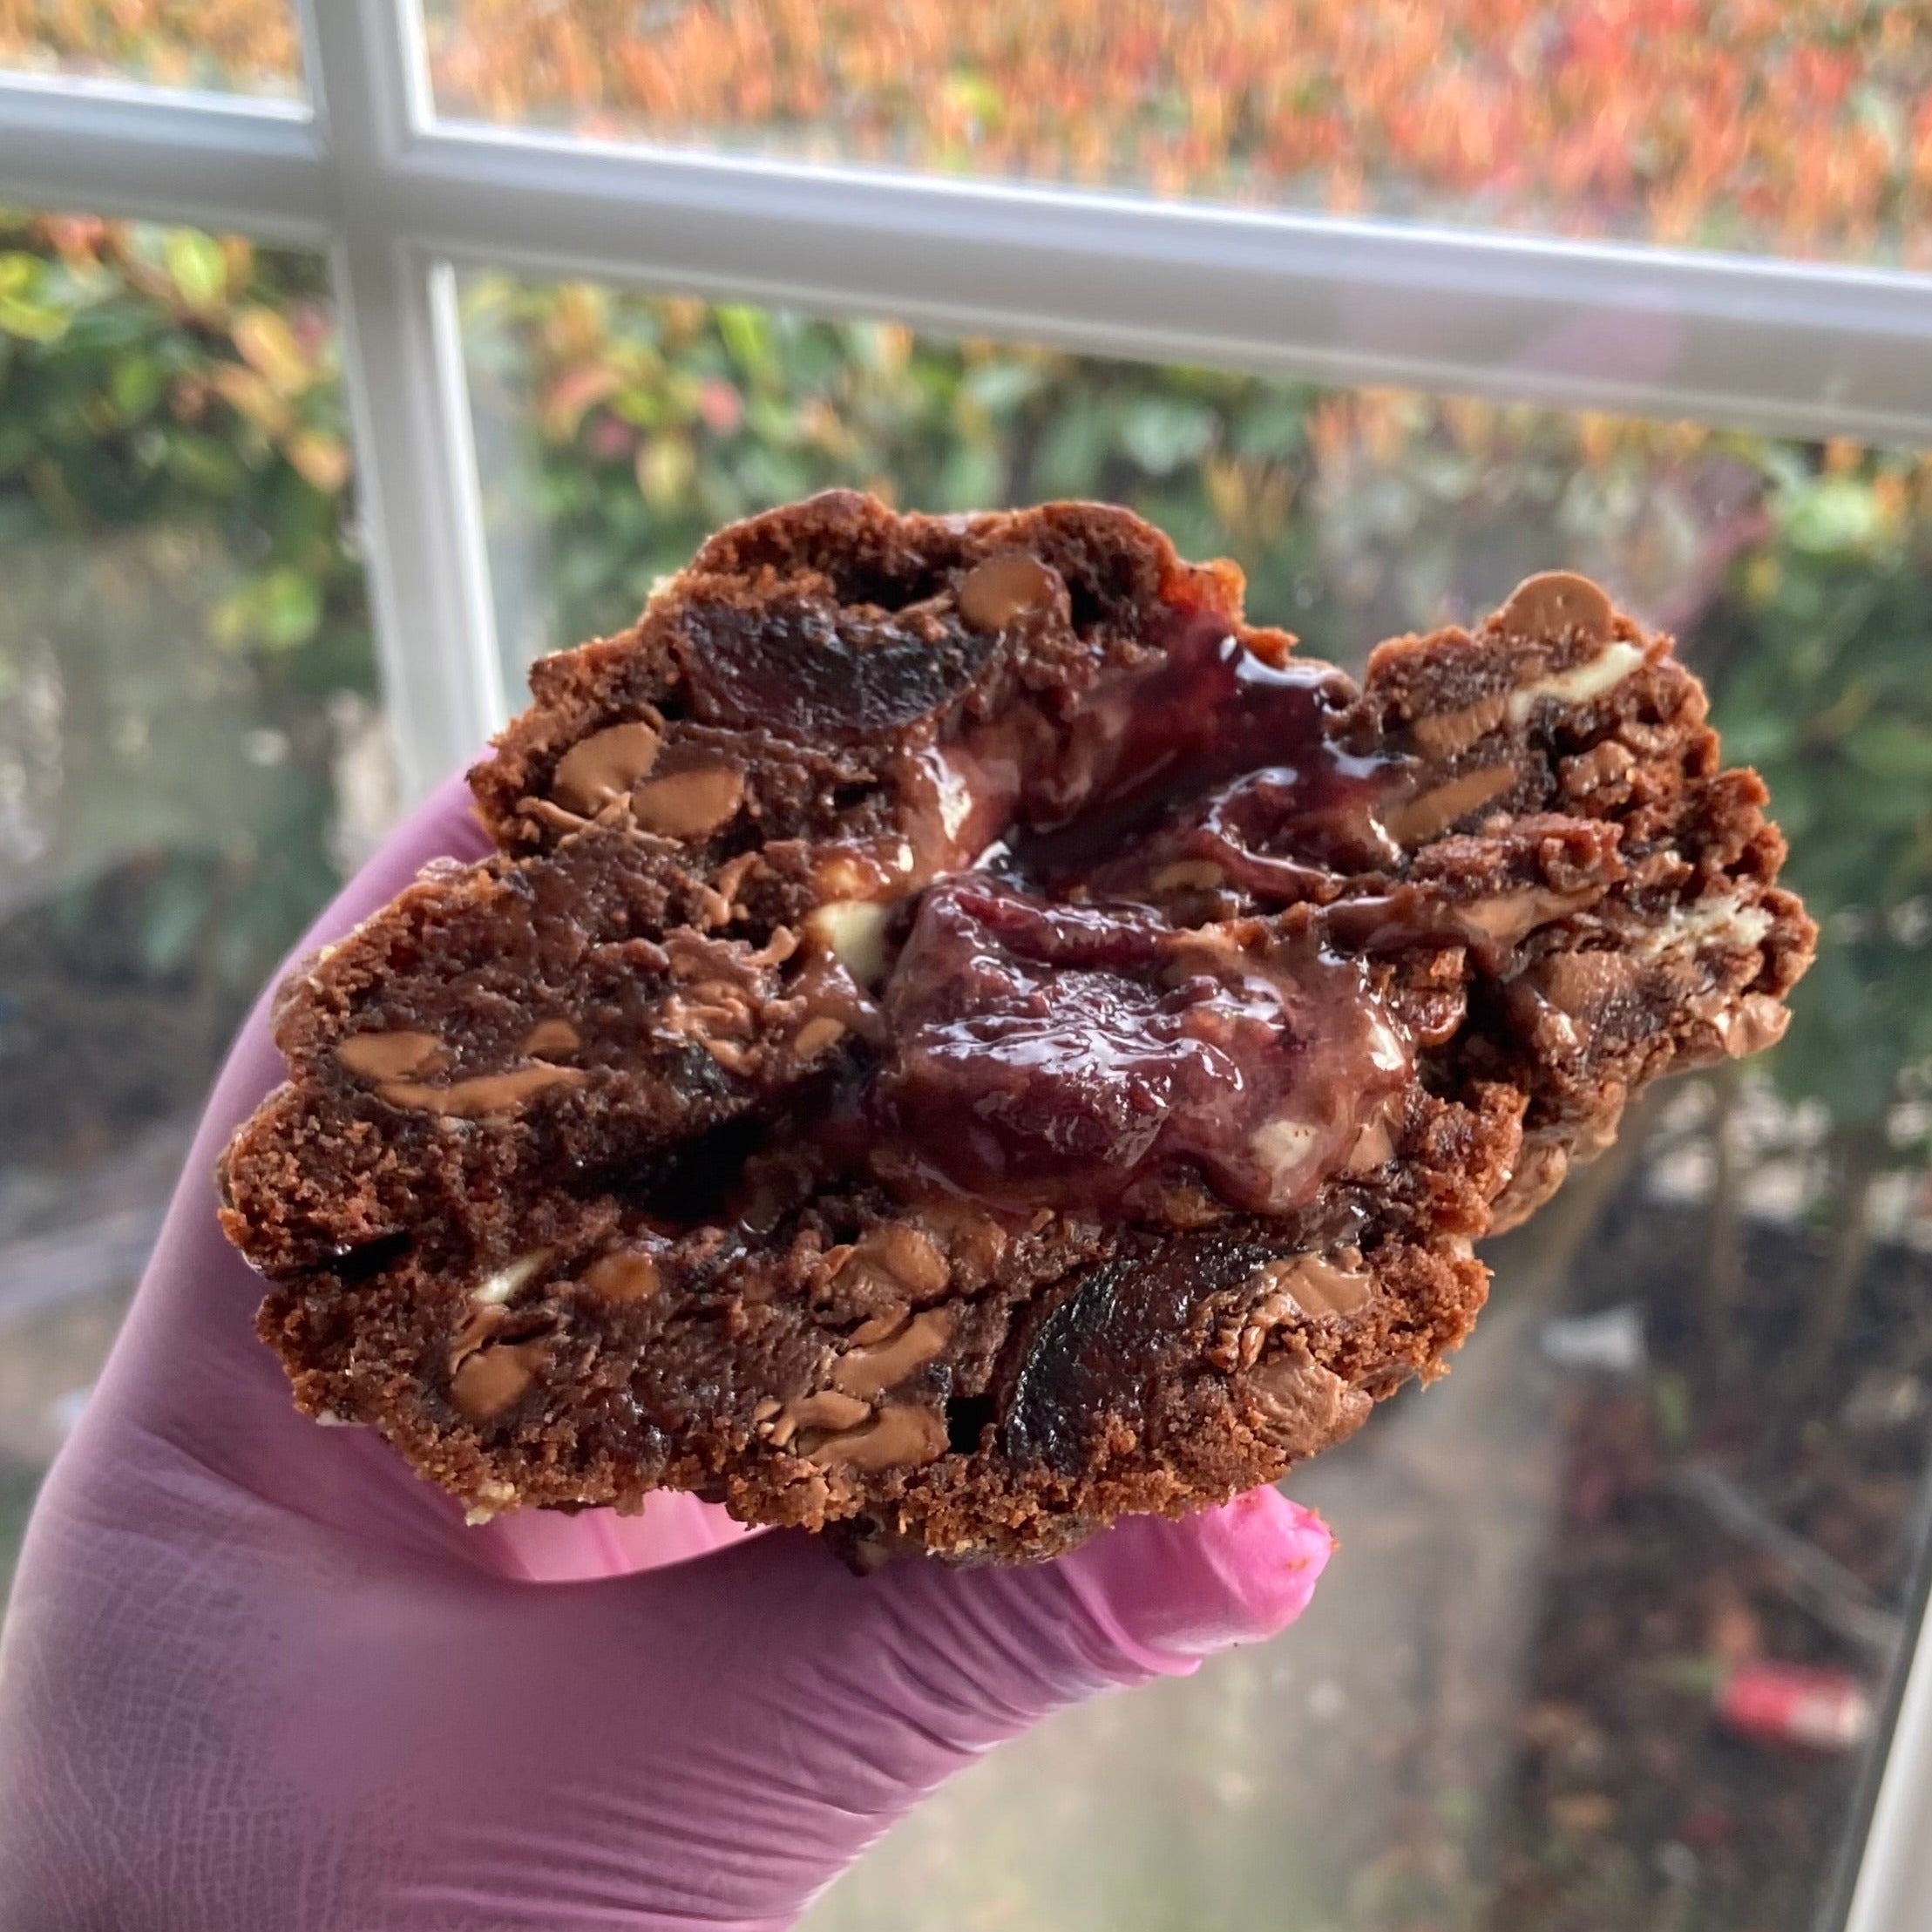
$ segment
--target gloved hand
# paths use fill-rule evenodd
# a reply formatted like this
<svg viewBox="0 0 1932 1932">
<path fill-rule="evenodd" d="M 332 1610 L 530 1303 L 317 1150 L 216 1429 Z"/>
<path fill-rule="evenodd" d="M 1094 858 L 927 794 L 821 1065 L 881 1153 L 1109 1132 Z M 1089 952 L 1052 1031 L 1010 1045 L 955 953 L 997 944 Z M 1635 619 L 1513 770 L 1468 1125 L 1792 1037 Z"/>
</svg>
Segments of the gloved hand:
<svg viewBox="0 0 1932 1932">
<path fill-rule="evenodd" d="M 133 1311 L 32 1519 L 0 1651 L 0 1925 L 24 1932 L 271 1932 L 271 1929 L 782 1927 L 889 1825 L 957 1767 L 1056 1709 L 1108 1687 L 1193 1670 L 1204 1653 L 1283 1629 L 1303 1608 L 1332 1546 L 1320 1521 L 1267 1489 L 1182 1522 L 1131 1521 L 1049 1566 L 961 1571 L 902 1560 L 861 1581 L 802 1533 L 749 1535 L 689 1496 L 659 1495 L 641 1517 L 513 1515 L 477 1530 L 369 1433 L 324 1429 L 295 1412 L 280 1365 L 251 1331 L 261 1285 L 217 1232 L 212 1171 L 221 1143 L 281 1073 L 259 1004 L 220 1077 Z M 485 849 L 458 783 L 418 811 L 321 919 L 310 942 L 340 932 L 389 898 L 431 856 Z"/>
</svg>

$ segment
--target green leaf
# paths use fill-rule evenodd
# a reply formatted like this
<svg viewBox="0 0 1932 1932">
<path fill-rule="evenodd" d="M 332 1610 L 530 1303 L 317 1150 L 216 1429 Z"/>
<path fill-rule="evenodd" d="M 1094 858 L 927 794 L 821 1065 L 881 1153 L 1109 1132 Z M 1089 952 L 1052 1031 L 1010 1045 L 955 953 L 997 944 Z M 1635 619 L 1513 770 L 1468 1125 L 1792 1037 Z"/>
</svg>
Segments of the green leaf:
<svg viewBox="0 0 1932 1932">
<path fill-rule="evenodd" d="M 268 572 L 260 581 L 257 603 L 259 616 L 258 634 L 262 644 L 271 650 L 290 650 L 308 641 L 315 633 L 321 621 L 322 602 L 320 588 L 312 576 L 290 567 Z"/>
<path fill-rule="evenodd" d="M 1802 552 L 1815 555 L 1864 552 L 1874 546 L 1886 532 L 1875 495 L 1866 484 L 1850 478 L 1825 478 L 1789 497 L 1785 506 L 1782 532 L 1786 541 Z"/>
<path fill-rule="evenodd" d="M 1120 440 L 1130 457 L 1143 469 L 1155 476 L 1165 476 L 1201 455 L 1214 439 L 1217 425 L 1217 413 L 1203 404 L 1155 396 L 1130 405 L 1120 427 Z"/>
<path fill-rule="evenodd" d="M 1881 715 L 1860 726 L 1847 739 L 1843 749 L 1853 765 L 1871 777 L 1889 784 L 1916 789 L 1919 810 L 1932 798 L 1932 734 L 1921 721 Z M 1909 823 L 1918 816 L 1918 810 L 1906 810 L 1902 822 Z"/>
<path fill-rule="evenodd" d="M 63 310 L 10 296 L 0 296 L 0 329 L 15 336 L 43 343 L 57 342 L 65 334 L 71 318 Z"/>
<path fill-rule="evenodd" d="M 170 230 L 164 243 L 163 258 L 168 274 L 186 305 L 199 313 L 212 311 L 221 300 L 227 288 L 227 263 L 218 241 L 198 229 L 183 228 Z"/>
<path fill-rule="evenodd" d="M 1298 396 L 1274 402 L 1263 396 L 1236 412 L 1232 419 L 1231 445 L 1236 454 L 1249 459 L 1285 459 L 1298 455 L 1305 446 L 1308 416 L 1307 404 Z"/>
<path fill-rule="evenodd" d="M 166 386 L 167 376 L 158 358 L 150 355 L 132 353 L 121 356 L 110 365 L 108 391 L 116 409 L 124 422 L 133 422 L 147 415 L 159 401 Z"/>
<path fill-rule="evenodd" d="M 996 126 L 1003 116 L 1006 105 L 1004 90 L 986 75 L 971 70 L 956 70 L 941 84 L 941 95 L 946 107 L 953 112 L 967 116 L 986 126 Z"/>
<path fill-rule="evenodd" d="M 780 370 L 772 346 L 769 317 L 762 310 L 741 305 L 723 304 L 715 310 L 715 325 L 729 353 L 744 372 L 757 380 L 778 380 Z"/>
<path fill-rule="evenodd" d="M 968 372 L 961 387 L 991 416 L 997 417 L 1007 415 L 1041 389 L 1043 373 L 1037 367 L 1008 356 L 986 362 Z"/>
<path fill-rule="evenodd" d="M 176 429 L 169 432 L 164 461 L 166 470 L 180 482 L 195 492 L 224 500 L 233 498 L 241 488 L 245 471 L 225 441 L 197 432 Z"/>
<path fill-rule="evenodd" d="M 1091 399 L 1076 394 L 1042 435 L 1036 461 L 1035 485 L 1040 492 L 1047 496 L 1076 498 L 1096 493 L 1107 444 L 1106 426 Z"/>
<path fill-rule="evenodd" d="M 949 453 L 943 466 L 935 504 L 936 508 L 950 512 L 978 509 L 996 504 L 1003 495 L 1003 466 L 998 448 L 962 442 Z"/>
</svg>

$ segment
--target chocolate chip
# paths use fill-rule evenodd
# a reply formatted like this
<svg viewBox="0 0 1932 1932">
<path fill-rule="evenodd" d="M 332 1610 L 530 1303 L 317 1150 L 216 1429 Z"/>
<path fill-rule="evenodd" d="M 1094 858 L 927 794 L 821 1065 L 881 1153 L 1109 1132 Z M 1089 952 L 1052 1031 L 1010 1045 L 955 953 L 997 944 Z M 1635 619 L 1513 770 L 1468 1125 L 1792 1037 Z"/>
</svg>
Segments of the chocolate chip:
<svg viewBox="0 0 1932 1932">
<path fill-rule="evenodd" d="M 854 1397 L 874 1397 L 897 1386 L 919 1368 L 942 1353 L 953 1332 L 956 1319 L 951 1309 L 932 1309 L 912 1317 L 897 1334 L 873 1345 L 850 1347 L 833 1367 L 831 1380 L 833 1386 Z"/>
<path fill-rule="evenodd" d="M 946 1286 L 951 1275 L 945 1254 L 931 1237 L 918 1229 L 892 1222 L 871 1230 L 855 1245 L 848 1264 L 875 1279 L 882 1276 L 894 1285 L 920 1294 L 937 1294 Z"/>
<path fill-rule="evenodd" d="M 566 809 L 587 817 L 627 796 L 654 763 L 661 743 L 659 732 L 641 721 L 613 725 L 580 742 L 564 755 L 552 776 L 552 796 Z"/>
<path fill-rule="evenodd" d="M 471 1422 L 488 1421 L 506 1409 L 528 1388 L 541 1362 L 545 1347 L 541 1342 L 487 1344 L 461 1360 L 451 1377 L 450 1392 L 452 1406 Z"/>
<path fill-rule="evenodd" d="M 844 1466 L 863 1473 L 895 1468 L 923 1466 L 947 1452 L 947 1428 L 940 1415 L 923 1407 L 904 1404 L 885 1407 L 867 1426 L 834 1434 L 812 1445 L 803 1452 L 814 1461 L 828 1467 Z"/>
<path fill-rule="evenodd" d="M 1512 945 L 1532 931 L 1580 909 L 1599 896 L 1594 889 L 1571 893 L 1558 893 L 1535 887 L 1524 888 L 1466 903 L 1455 908 L 1456 917 L 1481 938 L 1499 945 Z"/>
<path fill-rule="evenodd" d="M 869 1421 L 872 1414 L 871 1404 L 836 1390 L 823 1390 L 783 1405 L 770 1420 L 769 1439 L 776 1447 L 787 1447 L 802 1430 L 849 1431 Z"/>
<path fill-rule="evenodd" d="M 835 899 L 816 908 L 803 922 L 806 932 L 835 957 L 862 986 L 874 986 L 885 976 L 885 934 L 892 910 L 889 905 L 854 899 Z"/>
<path fill-rule="evenodd" d="M 1555 1007 L 1576 1019 L 1594 1022 L 1600 1020 L 1609 1007 L 1629 992 L 1635 980 L 1637 964 L 1625 954 L 1598 951 L 1557 952 L 1539 962 L 1528 976 Z"/>
<path fill-rule="evenodd" d="M 551 1258 L 551 1251 L 546 1247 L 525 1252 L 488 1275 L 470 1291 L 472 1302 L 480 1305 L 500 1305 L 509 1301 L 536 1276 Z"/>
<path fill-rule="evenodd" d="M 1342 1316 L 1355 1313 L 1366 1305 L 1373 1291 L 1373 1277 L 1360 1265 L 1360 1251 L 1350 1249 L 1338 1262 L 1313 1253 L 1270 1262 L 1257 1271 L 1252 1285 L 1260 1292 L 1285 1292 L 1301 1312 L 1310 1317 Z M 1349 1256 L 1356 1265 L 1348 1264 Z"/>
<path fill-rule="evenodd" d="M 1453 711 L 1425 715 L 1411 721 L 1409 732 L 1426 753 L 1439 759 L 1455 756 L 1502 724 L 1508 712 L 1508 694 L 1494 693 Z"/>
<path fill-rule="evenodd" d="M 506 1318 L 503 1307 L 493 1303 L 475 1307 L 451 1339 L 447 1364 L 452 1375 L 501 1328 Z"/>
<path fill-rule="evenodd" d="M 1384 829 L 1403 846 L 1413 846 L 1435 837 L 1455 823 L 1512 789 L 1518 776 L 1514 766 L 1485 767 L 1459 776 L 1413 798 L 1386 806 L 1380 815 Z"/>
<path fill-rule="evenodd" d="M 1208 861 L 1187 860 L 1169 864 L 1155 874 L 1149 884 L 1156 891 L 1163 892 L 1186 890 L 1211 891 L 1220 890 L 1227 882 L 1227 874 L 1222 866 Z"/>
<path fill-rule="evenodd" d="M 586 1269 L 583 1278 L 586 1286 L 607 1299 L 617 1301 L 641 1301 L 656 1295 L 661 1285 L 661 1271 L 654 1257 L 640 1250 L 620 1250 L 602 1255 Z"/>
<path fill-rule="evenodd" d="M 335 1057 L 347 1070 L 366 1078 L 386 1081 L 400 1079 L 429 1069 L 447 1056 L 440 1042 L 430 1034 L 414 1031 L 355 1034 L 339 1043 Z"/>
<path fill-rule="evenodd" d="M 844 1034 L 847 1029 L 843 1022 L 826 1015 L 817 1015 L 807 1020 L 794 1039 L 794 1052 L 801 1059 L 812 1059 L 837 1043 Z"/>
<path fill-rule="evenodd" d="M 735 817 L 744 797 L 744 773 L 736 766 L 722 764 L 693 768 L 646 782 L 631 795 L 631 812 L 640 828 L 668 837 L 689 838 L 707 836 Z"/>
<path fill-rule="evenodd" d="M 1761 1051 L 1780 1041 L 1790 1022 L 1791 1010 L 1771 994 L 1755 993 L 1744 995 L 1736 1008 L 1724 1017 L 1720 1028 L 1725 1053 L 1732 1057 L 1744 1057 Z"/>
<path fill-rule="evenodd" d="M 851 1345 L 864 1346 L 885 1340 L 899 1332 L 908 1320 L 910 1311 L 903 1303 L 895 1303 L 881 1312 L 865 1319 L 851 1331 L 847 1341 Z M 849 1245 L 828 1253 L 829 1273 L 836 1274 L 849 1259 L 852 1251 Z"/>
<path fill-rule="evenodd" d="M 548 1018 L 538 1022 L 525 1037 L 521 1046 L 522 1052 L 531 1056 L 550 1056 L 574 1052 L 581 1042 L 578 1029 L 569 1020 L 559 1018 Z"/>
<path fill-rule="evenodd" d="M 1566 790 L 1580 796 L 1590 796 L 1611 786 L 1621 785 L 1636 766 L 1636 756 L 1626 746 L 1608 739 L 1584 754 L 1562 761 L 1558 770 Z"/>
<path fill-rule="evenodd" d="M 473 1119 L 511 1110 L 537 1093 L 554 1085 L 580 1086 L 589 1076 L 580 1069 L 539 1066 L 495 1074 L 479 1076 L 441 1087 L 401 1081 L 387 1081 L 379 1089 L 383 1099 L 397 1106 L 426 1111 L 449 1117 Z"/>
<path fill-rule="evenodd" d="M 1394 1156 L 1393 1124 L 1386 1111 L 1373 1117 L 1363 1125 L 1343 1165 L 1342 1171 L 1352 1176 L 1372 1172 L 1384 1165 Z"/>
<path fill-rule="evenodd" d="M 1247 1371 L 1243 1385 L 1252 1404 L 1257 1433 L 1291 1456 L 1298 1458 L 1314 1454 L 1353 1432 L 1373 1407 L 1372 1398 L 1313 1359 L 1305 1343 L 1295 1338 Z"/>
<path fill-rule="evenodd" d="M 1573 634 L 1595 640 L 1608 639 L 1613 621 L 1613 607 L 1606 593 L 1591 580 L 1574 573 L 1557 571 L 1532 575 L 1519 585 L 1497 614 L 1505 634 L 1540 640 L 1556 640 Z"/>
<path fill-rule="evenodd" d="M 1519 1224 L 1556 1193 L 1566 1176 L 1569 1164 L 1569 1150 L 1561 1140 L 1552 1137 L 1526 1136 L 1508 1183 L 1491 1205 L 1490 1233 L 1502 1233 Z"/>
<path fill-rule="evenodd" d="M 974 629 L 986 633 L 1002 630 L 1020 618 L 1047 610 L 1053 604 L 1061 580 L 1027 551 L 1007 551 L 990 557 L 970 571 L 958 588 L 958 604 L 961 618 Z"/>
</svg>

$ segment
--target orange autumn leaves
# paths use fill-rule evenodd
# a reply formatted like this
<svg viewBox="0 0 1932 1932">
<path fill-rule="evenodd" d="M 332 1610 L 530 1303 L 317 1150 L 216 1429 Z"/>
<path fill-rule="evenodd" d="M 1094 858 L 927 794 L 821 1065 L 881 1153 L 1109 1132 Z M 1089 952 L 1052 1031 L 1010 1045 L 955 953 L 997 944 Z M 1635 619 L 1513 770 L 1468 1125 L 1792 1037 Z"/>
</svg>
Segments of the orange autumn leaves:
<svg viewBox="0 0 1932 1932">
<path fill-rule="evenodd" d="M 1932 267 L 1932 6 L 1852 0 L 425 0 L 430 61 L 441 105 L 452 113 L 808 155 L 1547 230 Z M 0 61 L 30 67 L 126 73 L 159 82 L 286 93 L 299 85 L 300 51 L 290 0 L 0 0 Z"/>
<path fill-rule="evenodd" d="M 430 0 L 430 58 L 446 112 L 807 154 L 1596 234 L 1932 265 L 1932 9 L 1834 0 L 1438 0 L 1429 7 L 1380 0 Z"/>
<path fill-rule="evenodd" d="M 0 0 L 0 64 L 32 71 L 131 78 L 158 85 L 221 89 L 283 97 L 299 92 L 300 50 L 293 0 Z"/>
</svg>

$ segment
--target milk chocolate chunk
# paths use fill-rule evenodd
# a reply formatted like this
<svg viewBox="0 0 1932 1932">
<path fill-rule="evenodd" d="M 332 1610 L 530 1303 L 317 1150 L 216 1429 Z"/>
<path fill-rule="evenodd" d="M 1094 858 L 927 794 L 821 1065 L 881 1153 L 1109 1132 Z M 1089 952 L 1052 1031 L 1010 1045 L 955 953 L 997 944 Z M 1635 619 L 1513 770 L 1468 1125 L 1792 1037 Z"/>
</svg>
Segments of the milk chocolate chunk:
<svg viewBox="0 0 1932 1932">
<path fill-rule="evenodd" d="M 567 810 L 588 817 L 627 797 L 655 762 L 661 741 L 660 732 L 647 722 L 634 721 L 609 727 L 576 742 L 559 762 L 551 782 L 551 797 Z"/>
<path fill-rule="evenodd" d="M 977 631 L 1000 631 L 1023 617 L 1047 610 L 1052 603 L 1056 586 L 1055 575 L 1028 551 L 1014 550 L 996 554 L 972 568 L 959 586 L 959 605 L 961 615 Z"/>
<path fill-rule="evenodd" d="M 655 1488 L 699 1489 L 749 1521 L 823 1530 L 867 1563 L 901 1547 L 964 1561 L 1043 1557 L 1123 1515 L 1212 1504 L 1342 1439 L 1405 1380 L 1440 1374 L 1481 1309 L 1488 1277 L 1472 1244 L 1532 1208 L 1613 1135 L 1629 1095 L 1657 1075 L 1773 1044 L 1813 942 L 1754 776 L 1723 770 L 1698 686 L 1657 637 L 1573 573 L 1533 577 L 1481 625 L 1382 644 L 1361 686 L 1245 620 L 1231 566 L 1192 566 L 1129 512 L 1087 504 L 939 519 L 835 492 L 721 531 L 626 633 L 536 665 L 533 703 L 470 776 L 493 857 L 436 867 L 290 980 L 275 1017 L 289 1080 L 236 1135 L 224 1160 L 222 1224 L 270 1283 L 259 1322 L 310 1413 L 369 1423 L 478 1516 L 512 1507 L 638 1506 Z"/>
<path fill-rule="evenodd" d="M 1608 641 L 1616 618 L 1610 600 L 1602 588 L 1588 579 L 1570 572 L 1553 571 L 1534 575 L 1519 585 L 1499 613 L 1500 625 L 1509 634 L 1534 639 L 1558 639 L 1573 633 L 1594 641 Z"/>
<path fill-rule="evenodd" d="M 688 769 L 651 780 L 639 786 L 630 796 L 631 810 L 639 826 L 675 838 L 700 837 L 715 830 L 736 813 L 744 794 L 744 774 L 729 764 Z"/>
</svg>

